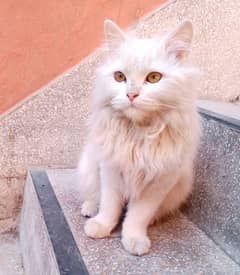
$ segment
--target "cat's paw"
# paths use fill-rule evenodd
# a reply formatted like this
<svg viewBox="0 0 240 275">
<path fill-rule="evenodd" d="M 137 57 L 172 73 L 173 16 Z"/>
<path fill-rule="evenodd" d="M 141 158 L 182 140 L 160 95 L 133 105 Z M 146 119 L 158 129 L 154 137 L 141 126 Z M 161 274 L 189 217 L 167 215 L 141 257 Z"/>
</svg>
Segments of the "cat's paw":
<svg viewBox="0 0 240 275">
<path fill-rule="evenodd" d="M 151 246 L 151 242 L 149 238 L 146 236 L 143 236 L 139 237 L 122 237 L 122 243 L 125 249 L 129 252 L 134 255 L 140 256 L 148 253 Z"/>
<path fill-rule="evenodd" d="M 97 205 L 95 201 L 89 200 L 87 200 L 82 204 L 81 209 L 81 214 L 86 217 L 91 217 L 95 215 L 97 211 Z"/>
<path fill-rule="evenodd" d="M 85 234 L 89 237 L 94 238 L 102 238 L 106 237 L 110 235 L 110 231 L 108 227 L 105 226 L 98 221 L 94 218 L 90 218 L 92 219 L 87 220 L 84 227 Z"/>
</svg>

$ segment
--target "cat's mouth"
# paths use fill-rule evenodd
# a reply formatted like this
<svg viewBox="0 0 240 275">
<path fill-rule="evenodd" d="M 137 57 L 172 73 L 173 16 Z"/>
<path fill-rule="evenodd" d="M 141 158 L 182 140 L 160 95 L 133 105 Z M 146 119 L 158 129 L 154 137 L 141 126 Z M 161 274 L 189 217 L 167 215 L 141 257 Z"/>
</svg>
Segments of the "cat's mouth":
<svg viewBox="0 0 240 275">
<path fill-rule="evenodd" d="M 137 108 L 137 104 L 136 104 L 133 102 L 129 102 L 129 106 L 127 107 L 132 108 Z"/>
<path fill-rule="evenodd" d="M 141 111 L 141 108 L 139 108 L 138 104 L 137 104 L 133 102 L 129 102 L 128 106 L 126 106 L 125 110 L 127 110 L 131 112 L 136 112 Z"/>
<path fill-rule="evenodd" d="M 131 102 L 127 107 L 122 110 L 122 111 L 124 115 L 125 116 L 129 119 L 133 121 L 139 121 L 143 120 L 145 116 L 145 112 L 140 108 L 139 107 L 138 105 L 133 102 Z"/>
<path fill-rule="evenodd" d="M 122 115 L 128 119 L 136 122 L 137 121 L 139 122 L 145 119 L 147 115 L 146 110 L 146 108 L 145 110 L 142 103 L 141 105 L 141 100 L 140 100 L 137 98 L 133 100 L 128 100 L 124 99 L 123 101 L 113 99 L 111 103 L 113 109 L 121 115 Z"/>
</svg>

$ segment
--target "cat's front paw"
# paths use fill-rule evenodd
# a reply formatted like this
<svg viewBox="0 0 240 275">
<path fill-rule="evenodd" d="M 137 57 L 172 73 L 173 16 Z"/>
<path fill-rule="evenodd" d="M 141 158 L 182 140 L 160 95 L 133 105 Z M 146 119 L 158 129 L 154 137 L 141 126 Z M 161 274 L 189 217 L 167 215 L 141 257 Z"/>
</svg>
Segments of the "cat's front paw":
<svg viewBox="0 0 240 275">
<path fill-rule="evenodd" d="M 147 236 L 133 237 L 128 237 L 124 236 L 126 237 L 122 237 L 122 243 L 125 249 L 129 252 L 134 255 L 140 256 L 148 253 L 151 246 L 151 242 L 149 238 Z"/>
<path fill-rule="evenodd" d="M 84 227 L 85 234 L 89 237 L 94 238 L 102 238 L 106 237 L 110 235 L 110 231 L 108 227 L 105 226 L 98 221 L 94 218 L 90 218 L 92 219 L 87 220 Z"/>
<path fill-rule="evenodd" d="M 96 214 L 97 210 L 97 203 L 95 201 L 89 200 L 85 200 L 87 201 L 84 201 L 81 207 L 81 214 L 86 217 L 92 217 Z"/>
</svg>

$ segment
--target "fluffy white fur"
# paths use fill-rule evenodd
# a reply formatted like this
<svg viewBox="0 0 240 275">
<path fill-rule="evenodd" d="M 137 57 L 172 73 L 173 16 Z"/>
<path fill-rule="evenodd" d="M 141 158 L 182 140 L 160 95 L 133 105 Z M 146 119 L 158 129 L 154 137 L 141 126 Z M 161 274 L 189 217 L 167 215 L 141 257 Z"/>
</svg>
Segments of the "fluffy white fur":
<svg viewBox="0 0 240 275">
<path fill-rule="evenodd" d="M 85 223 L 85 231 L 88 236 L 94 238 L 108 237 L 118 222 L 123 208 L 127 204 L 127 211 L 123 222 L 122 235 L 122 243 L 126 250 L 133 254 L 140 255 L 147 253 L 150 247 L 150 241 L 147 235 L 147 228 L 153 221 L 177 209 L 186 199 L 192 188 L 192 174 L 193 162 L 199 138 L 199 120 L 195 105 L 194 80 L 194 71 L 185 64 L 185 58 L 189 50 L 192 34 L 192 26 L 190 22 L 186 21 L 177 26 L 173 31 L 161 37 L 156 37 L 149 39 L 141 39 L 126 36 L 111 20 L 105 20 L 105 27 L 106 44 L 108 48 L 108 60 L 97 72 L 96 86 L 92 101 L 92 111 L 88 127 L 89 133 L 86 146 L 79 163 L 80 187 L 84 200 L 81 213 L 85 216 L 94 216 Z M 146 76 L 153 71 L 162 73 L 162 79 L 154 84 L 146 82 Z M 117 82 L 114 78 L 115 71 L 122 71 L 126 77 L 126 82 Z M 133 91 L 139 95 L 131 102 L 126 95 Z"/>
</svg>

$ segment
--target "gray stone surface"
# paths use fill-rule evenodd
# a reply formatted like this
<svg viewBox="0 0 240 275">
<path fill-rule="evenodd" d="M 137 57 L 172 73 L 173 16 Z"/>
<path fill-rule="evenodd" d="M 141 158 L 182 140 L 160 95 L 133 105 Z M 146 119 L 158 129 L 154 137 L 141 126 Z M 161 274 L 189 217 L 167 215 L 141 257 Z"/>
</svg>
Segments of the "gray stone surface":
<svg viewBox="0 0 240 275">
<path fill-rule="evenodd" d="M 13 233 L 9 233 L 5 234 L 1 234 L 0 237 L 0 275 L 24 275 L 24 271 L 22 263 L 22 259 L 21 254 L 19 242 L 18 235 Z"/>
<path fill-rule="evenodd" d="M 196 163 L 196 173 L 195 188 L 193 193 L 189 202 L 189 207 L 185 210 L 190 219 L 200 227 L 204 231 L 232 257 L 236 261 L 240 264 L 240 133 L 230 129 L 226 125 L 211 119 L 203 118 L 203 135 L 198 156 Z"/>
<path fill-rule="evenodd" d="M 53 249 L 42 214 L 41 210 L 35 190 L 30 176 L 28 176 L 25 187 L 24 194 L 24 198 L 23 207 L 21 212 L 20 229 L 20 242 L 24 268 L 25 272 L 25 275 L 60 275 L 58 267 Z"/>
<path fill-rule="evenodd" d="M 149 255 L 141 257 L 132 256 L 124 250 L 121 244 L 119 231 L 115 232 L 111 238 L 97 240 L 93 240 L 85 236 L 83 230 L 83 226 L 85 219 L 80 216 L 80 195 L 78 189 L 76 171 L 72 170 L 49 170 L 48 175 L 70 226 L 79 248 L 90 274 L 187 274 L 240 274 L 240 268 L 237 264 L 224 254 L 222 250 L 199 229 L 183 215 L 179 214 L 160 225 L 150 228 L 150 234 L 152 241 L 152 248 Z"/>
</svg>

